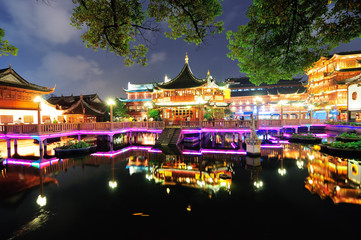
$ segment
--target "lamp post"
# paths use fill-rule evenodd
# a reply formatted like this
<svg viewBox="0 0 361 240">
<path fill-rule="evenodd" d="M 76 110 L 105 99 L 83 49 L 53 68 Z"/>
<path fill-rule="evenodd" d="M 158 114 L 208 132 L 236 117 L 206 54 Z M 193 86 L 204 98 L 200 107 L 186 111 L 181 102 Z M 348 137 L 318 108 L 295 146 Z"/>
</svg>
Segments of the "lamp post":
<svg viewBox="0 0 361 240">
<path fill-rule="evenodd" d="M 115 101 L 111 98 L 107 100 L 107 105 L 111 106 L 110 107 L 110 117 L 111 127 L 113 124 L 113 105 L 115 105 Z"/>
<path fill-rule="evenodd" d="M 149 125 L 149 110 L 153 108 L 153 106 L 151 102 L 147 102 L 143 105 L 146 107 L 147 117 L 147 129 Z"/>
<path fill-rule="evenodd" d="M 38 120 L 37 124 L 41 124 L 41 119 L 40 108 L 40 104 L 43 100 L 42 97 L 38 96 L 37 95 L 34 99 L 34 102 L 38 103 L 37 104 L 37 114 Z"/>
<path fill-rule="evenodd" d="M 259 122 L 260 124 L 259 117 L 259 103 L 262 102 L 262 98 L 258 96 L 257 95 L 254 99 L 254 101 L 256 104 L 256 109 L 257 113 L 256 117 L 257 121 L 257 125 L 256 128 L 259 129 Z"/>
</svg>

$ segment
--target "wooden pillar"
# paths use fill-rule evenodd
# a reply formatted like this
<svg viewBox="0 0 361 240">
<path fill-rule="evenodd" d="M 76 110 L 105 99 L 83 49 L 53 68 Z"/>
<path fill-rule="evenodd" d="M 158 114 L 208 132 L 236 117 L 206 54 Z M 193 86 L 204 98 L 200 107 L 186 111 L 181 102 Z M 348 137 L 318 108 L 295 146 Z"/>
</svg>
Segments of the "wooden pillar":
<svg viewBox="0 0 361 240">
<path fill-rule="evenodd" d="M 47 139 L 44 139 L 43 144 L 44 142 L 44 155 L 47 155 Z"/>
<path fill-rule="evenodd" d="M 17 155 L 18 153 L 18 146 L 17 139 L 14 139 L 14 155 Z"/>
<path fill-rule="evenodd" d="M 283 106 L 281 103 L 281 111 L 280 116 L 281 122 L 281 126 L 282 128 L 284 124 L 283 117 Z"/>
<path fill-rule="evenodd" d="M 129 144 L 132 145 L 132 132 L 129 132 Z"/>
<path fill-rule="evenodd" d="M 109 139 L 108 143 L 109 145 L 110 151 L 113 151 L 114 147 L 112 146 L 114 146 L 113 141 L 113 134 L 107 136 L 110 137 L 107 139 Z"/>
<path fill-rule="evenodd" d="M 216 139 L 216 135 L 215 132 L 212 132 L 212 148 L 216 147 L 215 146 Z"/>
<path fill-rule="evenodd" d="M 43 140 L 39 138 L 39 157 L 42 158 L 43 156 L 44 151 L 43 146 Z"/>
<path fill-rule="evenodd" d="M 7 139 L 7 157 L 10 158 L 11 158 L 11 139 Z"/>
</svg>

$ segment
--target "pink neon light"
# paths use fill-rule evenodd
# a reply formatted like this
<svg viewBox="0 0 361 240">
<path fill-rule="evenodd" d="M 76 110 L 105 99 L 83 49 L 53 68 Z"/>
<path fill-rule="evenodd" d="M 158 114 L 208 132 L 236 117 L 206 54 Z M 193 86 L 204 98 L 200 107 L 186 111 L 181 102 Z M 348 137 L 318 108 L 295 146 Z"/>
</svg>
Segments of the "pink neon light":
<svg viewBox="0 0 361 240">
<path fill-rule="evenodd" d="M 261 145 L 261 148 L 283 148 L 283 146 L 281 145 L 270 145 L 264 144 L 266 145 Z"/>
<path fill-rule="evenodd" d="M 244 150 L 240 150 L 236 151 L 232 150 L 218 149 L 200 149 L 200 151 L 182 151 L 182 154 L 189 155 L 202 155 L 204 153 L 211 153 L 228 154 L 240 154 L 245 155 L 246 153 L 246 151 Z"/>
<path fill-rule="evenodd" d="M 119 154 L 132 150 L 147 150 L 149 152 L 161 152 L 161 150 L 156 149 L 152 149 L 152 147 L 150 146 L 128 146 L 130 147 L 123 148 L 114 152 L 99 152 L 91 154 L 91 156 L 97 156 L 112 157 Z"/>
<path fill-rule="evenodd" d="M 74 135 L 81 134 L 97 134 L 99 135 L 116 134 L 128 132 L 140 132 L 138 131 L 156 133 L 160 133 L 163 131 L 160 129 L 143 129 L 137 128 L 133 129 L 131 128 L 127 128 L 125 129 L 118 130 L 110 131 L 112 130 L 106 131 L 99 131 L 81 130 L 77 130 L 69 132 L 51 134 L 35 135 L 14 134 L 9 134 L 1 136 L 2 137 L 7 138 L 28 139 L 50 138 L 54 138 L 64 136 Z"/>
<path fill-rule="evenodd" d="M 46 159 L 48 160 L 42 160 L 40 163 L 40 160 L 36 160 L 32 161 L 31 160 L 27 161 L 28 160 L 19 159 L 7 158 L 9 159 L 5 159 L 3 163 L 4 165 L 9 164 L 16 165 L 20 165 L 36 167 L 41 169 L 42 168 L 56 163 L 60 160 L 56 158 Z"/>
</svg>

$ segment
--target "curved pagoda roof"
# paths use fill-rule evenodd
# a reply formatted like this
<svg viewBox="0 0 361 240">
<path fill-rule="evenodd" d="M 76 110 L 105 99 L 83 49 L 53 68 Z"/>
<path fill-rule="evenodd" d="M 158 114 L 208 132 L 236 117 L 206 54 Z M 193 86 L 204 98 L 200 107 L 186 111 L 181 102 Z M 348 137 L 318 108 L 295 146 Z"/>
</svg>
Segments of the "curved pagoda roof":
<svg viewBox="0 0 361 240">
<path fill-rule="evenodd" d="M 205 84 L 207 84 L 207 80 L 203 79 L 199 79 L 194 76 L 189 66 L 188 61 L 188 56 L 186 53 L 185 63 L 181 71 L 175 78 L 170 80 L 170 81 L 163 83 L 156 83 L 157 88 L 162 89 L 182 89 L 199 87 Z"/>
<path fill-rule="evenodd" d="M 43 94 L 49 94 L 55 91 L 55 86 L 52 88 L 45 87 L 34 84 L 27 81 L 23 78 L 11 68 L 10 64 L 9 67 L 10 68 L 0 69 L 0 86 L 12 87 L 14 88 L 30 90 Z"/>
</svg>

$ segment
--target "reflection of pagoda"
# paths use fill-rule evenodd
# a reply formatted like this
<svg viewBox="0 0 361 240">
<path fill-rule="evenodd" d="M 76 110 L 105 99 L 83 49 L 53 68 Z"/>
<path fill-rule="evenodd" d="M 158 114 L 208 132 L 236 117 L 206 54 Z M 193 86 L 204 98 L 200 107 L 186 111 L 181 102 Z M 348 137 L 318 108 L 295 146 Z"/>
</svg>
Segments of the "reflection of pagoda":
<svg viewBox="0 0 361 240">
<path fill-rule="evenodd" d="M 305 187 L 312 193 L 316 193 L 323 199 L 330 197 L 334 203 L 346 203 L 361 204 L 361 200 L 359 197 L 361 193 L 360 189 L 352 184 L 347 180 L 347 161 L 341 160 L 341 159 L 329 156 L 327 157 L 319 155 L 319 158 L 309 161 L 308 166 L 309 175 L 306 179 L 305 183 Z"/>
<path fill-rule="evenodd" d="M 232 180 L 232 174 L 230 166 L 227 165 L 227 162 L 222 162 L 222 163 L 203 166 L 197 163 L 187 163 L 179 161 L 175 161 L 173 162 L 165 162 L 161 164 L 161 166 L 155 168 L 153 172 L 153 177 L 156 181 L 160 182 L 164 185 L 179 185 L 194 188 L 209 189 L 216 193 L 220 188 L 224 188 L 229 191 Z"/>
</svg>

